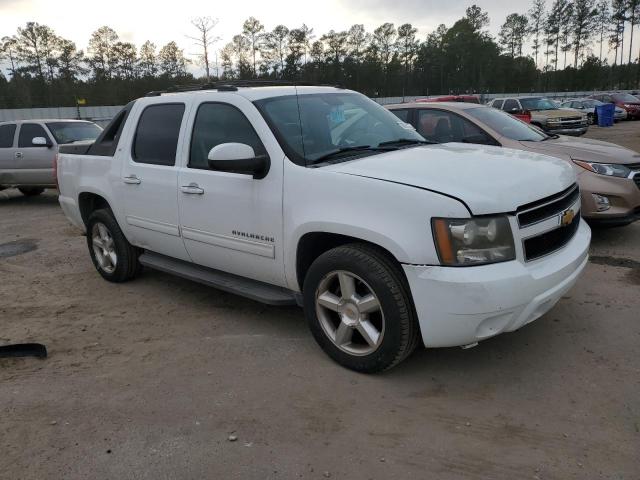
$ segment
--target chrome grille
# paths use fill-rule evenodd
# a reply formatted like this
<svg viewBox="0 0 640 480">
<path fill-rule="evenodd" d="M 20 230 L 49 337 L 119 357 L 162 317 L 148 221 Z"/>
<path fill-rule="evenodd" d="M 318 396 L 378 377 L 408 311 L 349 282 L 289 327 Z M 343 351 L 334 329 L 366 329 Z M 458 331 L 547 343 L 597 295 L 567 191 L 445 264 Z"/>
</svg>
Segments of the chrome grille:
<svg viewBox="0 0 640 480">
<path fill-rule="evenodd" d="M 579 198 L 580 192 L 577 184 L 574 184 L 564 191 L 545 199 L 522 206 L 518 208 L 518 214 L 517 216 L 520 229 L 534 224 L 558 214 L 570 207 Z"/>
<path fill-rule="evenodd" d="M 578 184 L 574 184 L 567 189 L 557 194 L 535 202 L 519 207 L 517 211 L 517 218 L 521 233 L 525 237 L 522 242 L 525 261 L 530 261 L 546 255 L 558 250 L 567 244 L 577 232 L 580 221 L 580 193 Z M 573 206 L 574 217 L 567 223 L 563 225 L 563 216 Z"/>
<path fill-rule="evenodd" d="M 524 240 L 523 245 L 526 261 L 530 261 L 541 257 L 560 249 L 568 243 L 578 230 L 580 219 L 579 211 L 568 225 L 559 227 L 548 231 L 541 234 Z"/>
</svg>

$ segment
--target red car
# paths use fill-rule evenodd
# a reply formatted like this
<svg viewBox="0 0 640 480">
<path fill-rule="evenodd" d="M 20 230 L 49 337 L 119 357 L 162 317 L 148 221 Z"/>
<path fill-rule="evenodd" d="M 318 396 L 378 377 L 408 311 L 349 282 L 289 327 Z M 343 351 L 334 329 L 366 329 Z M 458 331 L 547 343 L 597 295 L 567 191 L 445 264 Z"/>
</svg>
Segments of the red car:
<svg viewBox="0 0 640 480">
<path fill-rule="evenodd" d="M 640 119 L 640 99 L 627 93 L 608 93 L 606 94 L 596 94 L 589 97 L 605 103 L 613 103 L 617 106 L 627 111 L 627 119 Z"/>
<path fill-rule="evenodd" d="M 442 96 L 429 98 L 417 99 L 416 102 L 458 102 L 473 103 L 480 104 L 478 97 L 471 95 L 451 95 L 449 96 Z"/>
</svg>

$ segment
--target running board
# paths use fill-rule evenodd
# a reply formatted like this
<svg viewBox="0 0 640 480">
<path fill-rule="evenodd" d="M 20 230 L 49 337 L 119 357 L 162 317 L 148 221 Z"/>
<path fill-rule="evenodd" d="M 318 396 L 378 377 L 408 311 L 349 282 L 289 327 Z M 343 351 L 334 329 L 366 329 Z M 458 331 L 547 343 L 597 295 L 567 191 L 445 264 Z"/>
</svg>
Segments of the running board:
<svg viewBox="0 0 640 480">
<path fill-rule="evenodd" d="M 295 293 L 286 289 L 243 277 L 197 265 L 152 252 L 145 252 L 138 259 L 143 266 L 153 269 L 172 274 L 228 292 L 242 296 L 262 303 L 276 306 L 297 305 Z"/>
</svg>

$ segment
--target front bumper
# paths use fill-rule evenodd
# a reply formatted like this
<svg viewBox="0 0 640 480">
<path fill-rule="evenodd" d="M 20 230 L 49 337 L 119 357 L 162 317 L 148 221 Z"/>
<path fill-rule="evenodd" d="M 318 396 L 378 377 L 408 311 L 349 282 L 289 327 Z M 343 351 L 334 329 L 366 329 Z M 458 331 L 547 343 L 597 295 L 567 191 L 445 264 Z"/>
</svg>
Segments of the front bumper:
<svg viewBox="0 0 640 480">
<path fill-rule="evenodd" d="M 403 265 L 413 298 L 419 321 L 423 342 L 428 347 L 440 347 L 461 346 L 474 343 L 504 332 L 514 331 L 542 316 L 573 286 L 588 260 L 588 250 L 592 232 L 585 222 L 581 221 L 578 231 L 569 243 L 559 251 L 537 260 L 526 263 L 518 260 L 491 265 L 472 267 L 450 267 Z"/>
<path fill-rule="evenodd" d="M 640 184 L 636 184 L 633 178 L 622 178 L 605 176 L 586 171 L 581 171 L 578 176 L 578 181 L 581 191 L 581 211 L 584 218 L 595 224 L 615 226 L 628 224 L 640 218 Z M 598 213 L 595 201 L 592 194 L 598 194 L 608 197 L 610 204 L 610 209 Z"/>
<path fill-rule="evenodd" d="M 545 132 L 553 134 L 575 136 L 581 136 L 585 134 L 588 129 L 588 125 L 577 127 L 554 127 L 548 126 L 544 128 Z"/>
<path fill-rule="evenodd" d="M 621 107 L 626 110 L 627 114 L 627 118 L 631 119 L 635 119 L 640 118 L 640 109 L 636 108 Z"/>
</svg>

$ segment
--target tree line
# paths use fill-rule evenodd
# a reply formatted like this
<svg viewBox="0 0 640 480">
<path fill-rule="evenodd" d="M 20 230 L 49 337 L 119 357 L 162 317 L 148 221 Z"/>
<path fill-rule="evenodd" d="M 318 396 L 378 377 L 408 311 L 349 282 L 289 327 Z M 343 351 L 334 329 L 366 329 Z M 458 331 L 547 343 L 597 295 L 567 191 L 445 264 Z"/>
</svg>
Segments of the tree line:
<svg viewBox="0 0 640 480">
<path fill-rule="evenodd" d="M 0 64 L 6 65 L 6 74 L 0 73 L 0 108 L 76 105 L 77 99 L 86 99 L 90 105 L 122 104 L 151 90 L 161 90 L 177 84 L 242 79 L 284 80 L 343 85 L 373 96 L 425 95 L 459 93 L 517 92 L 636 88 L 640 87 L 639 42 L 634 46 L 634 33 L 640 21 L 640 0 L 553 0 L 548 6 L 545 0 L 534 0 L 528 13 L 509 13 L 495 38 L 488 32 L 489 14 L 474 4 L 467 8 L 464 16 L 449 27 L 443 24 L 421 39 L 412 24 L 384 23 L 369 33 L 361 23 L 342 31 L 333 30 L 319 35 L 306 25 L 295 28 L 279 25 L 269 31 L 258 19 L 251 17 L 244 22 L 240 31 L 219 48 L 220 38 L 215 34 L 217 20 L 206 16 L 192 19 L 192 34 L 186 38 L 200 50 L 194 59 L 187 58 L 175 40 L 159 47 L 148 40 L 139 47 L 121 40 L 112 28 L 104 26 L 92 33 L 85 50 L 78 49 L 74 42 L 59 36 L 48 26 L 31 21 L 0 41 Z M 196 79 L 190 71 L 190 63 L 202 67 L 203 75 Z"/>
</svg>

